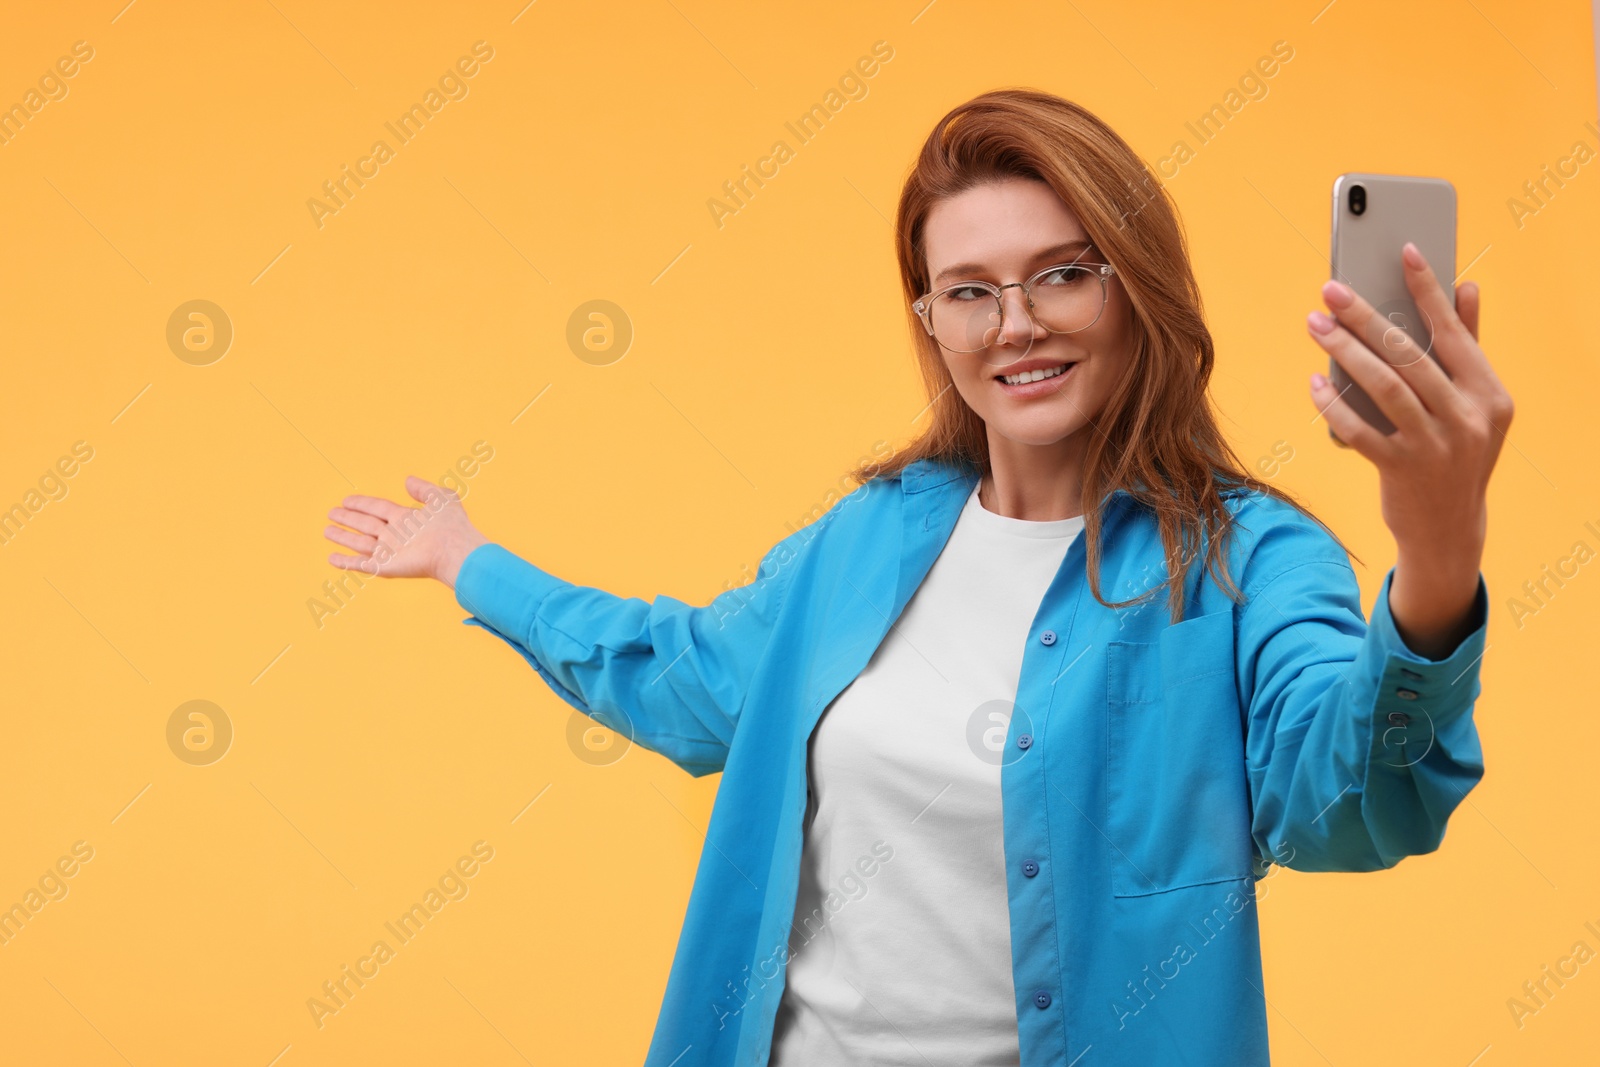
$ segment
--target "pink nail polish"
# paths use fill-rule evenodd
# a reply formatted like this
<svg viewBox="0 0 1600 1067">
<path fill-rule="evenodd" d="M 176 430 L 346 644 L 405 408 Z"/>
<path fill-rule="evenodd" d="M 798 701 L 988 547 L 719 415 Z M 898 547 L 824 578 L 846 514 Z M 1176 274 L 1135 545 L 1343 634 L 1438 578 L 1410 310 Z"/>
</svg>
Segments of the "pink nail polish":
<svg viewBox="0 0 1600 1067">
<path fill-rule="evenodd" d="M 1347 286 L 1335 280 L 1330 280 L 1323 285 L 1321 291 L 1326 301 L 1335 308 L 1343 308 L 1348 306 L 1354 301 L 1354 292 Z"/>
</svg>

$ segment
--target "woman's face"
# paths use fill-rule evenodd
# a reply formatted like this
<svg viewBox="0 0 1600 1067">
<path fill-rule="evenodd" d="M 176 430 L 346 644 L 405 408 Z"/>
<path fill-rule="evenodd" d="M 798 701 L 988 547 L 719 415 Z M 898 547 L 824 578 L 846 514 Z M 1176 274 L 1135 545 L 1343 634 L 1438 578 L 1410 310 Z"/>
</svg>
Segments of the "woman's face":
<svg viewBox="0 0 1600 1067">
<path fill-rule="evenodd" d="M 1004 326 L 987 349 L 968 353 L 939 348 L 958 392 L 987 425 L 991 451 L 1006 447 L 997 437 L 1021 445 L 1054 446 L 1093 429 L 1130 354 L 1131 306 L 1116 275 L 1107 281 L 1105 307 L 1094 324 L 1071 334 L 1052 334 L 1031 320 L 1020 286 L 1004 289 Z M 924 225 L 924 245 L 932 290 L 963 280 L 982 280 L 998 285 L 1025 281 L 1041 268 L 1074 261 L 1106 263 L 1069 207 L 1042 181 L 1015 178 L 979 185 L 933 206 Z M 1023 386 L 1004 383 L 1001 376 L 1036 368 L 1048 371 L 1067 365 L 1066 373 Z M 1084 282 L 1098 290 L 1099 281 Z"/>
</svg>

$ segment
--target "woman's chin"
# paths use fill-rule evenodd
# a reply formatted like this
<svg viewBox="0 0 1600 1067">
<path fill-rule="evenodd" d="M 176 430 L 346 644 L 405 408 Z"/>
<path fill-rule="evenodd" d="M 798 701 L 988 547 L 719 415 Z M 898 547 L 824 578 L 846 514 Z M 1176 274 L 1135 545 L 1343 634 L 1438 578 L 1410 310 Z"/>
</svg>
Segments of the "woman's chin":
<svg viewBox="0 0 1600 1067">
<path fill-rule="evenodd" d="M 1070 411 L 1067 417 L 1056 414 L 1042 413 L 1033 417 L 1014 417 L 992 420 L 986 423 L 991 433 L 1015 444 L 1036 447 L 1051 447 L 1085 429 L 1087 425 L 1076 411 Z"/>
</svg>

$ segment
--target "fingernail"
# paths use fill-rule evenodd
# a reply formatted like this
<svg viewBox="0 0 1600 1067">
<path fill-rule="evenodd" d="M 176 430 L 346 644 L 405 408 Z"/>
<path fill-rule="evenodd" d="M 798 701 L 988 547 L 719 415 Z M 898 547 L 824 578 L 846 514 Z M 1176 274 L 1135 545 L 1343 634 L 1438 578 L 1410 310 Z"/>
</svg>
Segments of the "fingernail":
<svg viewBox="0 0 1600 1067">
<path fill-rule="evenodd" d="M 1347 286 L 1335 280 L 1328 280 L 1321 289 L 1322 294 L 1329 305 L 1335 308 L 1344 308 L 1350 305 L 1354 299 L 1354 292 Z"/>
<path fill-rule="evenodd" d="M 1319 372 L 1311 375 L 1311 384 L 1314 390 L 1320 390 L 1328 384 L 1328 379 Z"/>
<path fill-rule="evenodd" d="M 1311 329 L 1320 334 L 1326 334 L 1332 331 L 1336 324 L 1332 318 L 1320 311 L 1314 311 L 1308 314 L 1308 323 Z"/>
<path fill-rule="evenodd" d="M 1425 260 L 1413 242 L 1406 242 L 1403 247 L 1403 257 L 1406 263 L 1413 268 L 1419 268 L 1425 266 Z"/>
</svg>

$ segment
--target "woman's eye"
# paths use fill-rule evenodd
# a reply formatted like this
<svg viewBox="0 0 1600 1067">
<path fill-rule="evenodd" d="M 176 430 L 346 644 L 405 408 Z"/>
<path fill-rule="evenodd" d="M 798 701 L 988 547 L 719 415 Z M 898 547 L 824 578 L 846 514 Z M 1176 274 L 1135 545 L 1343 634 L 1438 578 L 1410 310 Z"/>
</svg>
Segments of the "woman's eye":
<svg viewBox="0 0 1600 1067">
<path fill-rule="evenodd" d="M 974 286 L 970 286 L 949 290 L 946 295 L 949 299 L 964 302 L 979 299 L 986 296 L 993 297 L 988 291 Z"/>
<path fill-rule="evenodd" d="M 1065 266 L 1051 269 L 1039 277 L 1038 284 L 1046 286 L 1069 286 L 1079 284 L 1087 280 L 1092 274 L 1088 267 L 1078 266 Z"/>
</svg>

